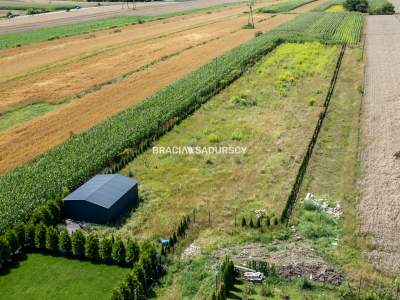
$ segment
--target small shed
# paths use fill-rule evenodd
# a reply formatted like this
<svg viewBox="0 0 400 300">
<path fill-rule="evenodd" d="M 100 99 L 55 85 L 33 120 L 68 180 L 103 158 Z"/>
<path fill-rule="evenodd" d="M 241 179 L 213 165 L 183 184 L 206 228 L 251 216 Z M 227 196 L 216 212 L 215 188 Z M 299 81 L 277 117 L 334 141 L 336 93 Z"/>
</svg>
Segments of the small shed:
<svg viewBox="0 0 400 300">
<path fill-rule="evenodd" d="M 117 174 L 109 175 L 97 175 L 88 181 L 65 198 L 64 203 L 65 217 L 70 219 L 100 224 L 106 224 L 111 222 L 117 218 L 122 212 L 131 207 L 137 205 L 139 201 L 138 192 L 138 185 L 136 180 Z"/>
</svg>

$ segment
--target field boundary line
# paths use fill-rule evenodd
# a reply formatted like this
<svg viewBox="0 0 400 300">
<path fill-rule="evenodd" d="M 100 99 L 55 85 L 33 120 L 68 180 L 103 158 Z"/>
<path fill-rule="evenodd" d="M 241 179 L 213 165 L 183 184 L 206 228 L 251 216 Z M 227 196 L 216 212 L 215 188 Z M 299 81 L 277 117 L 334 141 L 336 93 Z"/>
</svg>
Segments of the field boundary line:
<svg viewBox="0 0 400 300">
<path fill-rule="evenodd" d="M 329 88 L 323 105 L 324 109 L 321 113 L 316 125 L 314 132 L 307 149 L 306 153 L 300 166 L 294 183 L 290 194 L 288 198 L 284 209 L 281 216 L 281 221 L 286 223 L 287 226 L 288 224 L 298 197 L 298 194 L 302 185 L 305 174 L 317 140 L 328 110 L 331 98 L 332 97 L 340 69 L 342 60 L 346 49 L 346 43 L 341 48 L 334 72 L 333 76 L 332 76 Z"/>
</svg>

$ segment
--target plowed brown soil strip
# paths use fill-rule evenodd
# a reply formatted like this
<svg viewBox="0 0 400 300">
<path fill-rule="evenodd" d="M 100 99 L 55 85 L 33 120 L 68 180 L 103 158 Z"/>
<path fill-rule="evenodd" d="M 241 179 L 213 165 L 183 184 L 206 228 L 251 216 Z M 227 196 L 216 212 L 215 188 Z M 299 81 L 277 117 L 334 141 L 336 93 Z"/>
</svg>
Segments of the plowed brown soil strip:
<svg viewBox="0 0 400 300">
<path fill-rule="evenodd" d="M 74 101 L 60 109 L 29 122 L 15 127 L 0 134 L 0 172 L 4 174 L 5 171 L 28 161 L 68 138 L 72 132 L 77 133 L 85 130 L 102 121 L 109 116 L 135 104 L 160 89 L 234 47 L 254 37 L 254 30 L 240 30 L 204 45 L 196 47 L 134 76 L 90 94 L 80 100 Z M 267 30 L 275 27 L 295 17 L 294 15 L 280 15 L 268 20 L 257 24 L 257 30 Z"/>
<path fill-rule="evenodd" d="M 400 123 L 400 87 L 399 83 L 400 69 L 400 42 L 398 38 L 400 34 L 400 22 L 395 16 L 368 16 L 366 30 L 366 55 L 367 59 L 366 78 L 366 86 L 363 104 L 362 123 L 362 173 L 360 210 L 363 231 L 372 235 L 375 246 L 369 255 L 378 270 L 399 274 L 400 270 Z"/>
</svg>

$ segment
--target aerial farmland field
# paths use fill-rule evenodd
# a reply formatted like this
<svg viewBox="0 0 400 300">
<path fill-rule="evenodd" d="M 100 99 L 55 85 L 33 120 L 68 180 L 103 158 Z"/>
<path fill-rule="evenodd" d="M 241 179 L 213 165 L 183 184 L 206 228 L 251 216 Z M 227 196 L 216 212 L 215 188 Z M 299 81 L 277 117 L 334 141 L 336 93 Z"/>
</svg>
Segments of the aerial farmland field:
<svg viewBox="0 0 400 300">
<path fill-rule="evenodd" d="M 0 21 L 0 299 L 264 299 L 295 299 L 392 300 L 400 296 L 398 162 L 400 158 L 396 133 L 399 118 L 396 54 L 400 50 L 395 40 L 400 22 L 394 12 L 397 4 L 381 0 L 291 0 L 227 1 L 189 0 L 148 3 L 126 3 L 82 4 L 84 8 L 23 17 L 11 15 Z M 18 6 L 47 5 L 26 0 Z M 52 8 L 71 4 L 57 1 Z"/>
</svg>

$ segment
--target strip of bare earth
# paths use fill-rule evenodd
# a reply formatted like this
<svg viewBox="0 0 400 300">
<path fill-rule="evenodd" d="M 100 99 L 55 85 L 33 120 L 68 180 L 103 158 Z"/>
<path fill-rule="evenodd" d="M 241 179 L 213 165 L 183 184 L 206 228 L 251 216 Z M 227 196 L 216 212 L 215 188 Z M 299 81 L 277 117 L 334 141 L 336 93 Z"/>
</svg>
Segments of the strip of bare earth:
<svg viewBox="0 0 400 300">
<path fill-rule="evenodd" d="M 400 272 L 400 133 L 400 88 L 398 79 L 400 74 L 400 41 L 398 37 L 400 33 L 400 24 L 396 16 L 368 16 L 367 23 L 366 57 L 367 61 L 366 76 L 366 89 L 363 107 L 362 124 L 363 137 L 362 142 L 363 147 L 361 152 L 363 177 L 361 182 L 362 192 L 361 202 L 359 208 L 363 221 L 363 231 L 369 233 L 374 237 L 375 249 L 371 252 L 370 256 L 376 267 L 382 270 L 396 273 Z"/>
</svg>

